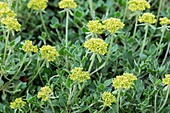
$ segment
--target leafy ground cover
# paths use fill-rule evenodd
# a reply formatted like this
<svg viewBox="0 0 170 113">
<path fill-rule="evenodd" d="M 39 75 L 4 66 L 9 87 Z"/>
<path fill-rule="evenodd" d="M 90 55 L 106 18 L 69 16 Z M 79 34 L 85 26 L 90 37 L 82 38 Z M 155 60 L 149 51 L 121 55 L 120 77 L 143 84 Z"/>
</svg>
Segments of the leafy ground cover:
<svg viewBox="0 0 170 113">
<path fill-rule="evenodd" d="M 12 0 L 1 0 L 0 3 L 0 90 L 0 112 L 5 113 L 87 113 L 170 113 L 170 59 L 169 55 L 170 41 L 170 34 L 169 30 L 170 18 L 170 0 L 85 0 Z"/>
</svg>

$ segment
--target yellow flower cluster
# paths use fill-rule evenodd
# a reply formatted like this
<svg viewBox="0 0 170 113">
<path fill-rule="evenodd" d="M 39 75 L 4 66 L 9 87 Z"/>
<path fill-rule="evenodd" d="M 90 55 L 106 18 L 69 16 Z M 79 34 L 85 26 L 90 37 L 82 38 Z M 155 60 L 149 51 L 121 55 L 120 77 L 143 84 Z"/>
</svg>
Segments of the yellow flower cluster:
<svg viewBox="0 0 170 113">
<path fill-rule="evenodd" d="M 8 4 L 3 2 L 0 2 L 0 17 L 1 19 L 2 17 L 1 22 L 6 25 L 9 30 L 13 30 L 13 29 L 17 31 L 20 31 L 21 30 L 21 26 L 18 22 L 16 18 L 15 20 L 16 15 L 8 6 Z"/>
<path fill-rule="evenodd" d="M 111 18 L 103 21 L 104 27 L 105 29 L 109 31 L 109 32 L 113 34 L 117 32 L 115 31 L 119 31 L 118 30 L 123 28 L 124 26 L 124 24 L 119 20 L 121 19 Z"/>
<path fill-rule="evenodd" d="M 84 71 L 83 72 L 83 68 L 77 67 L 75 67 L 75 68 L 71 70 L 71 72 L 70 79 L 76 81 L 80 82 L 80 83 L 85 81 L 86 80 L 90 79 L 90 74 L 88 72 Z"/>
<path fill-rule="evenodd" d="M 114 102 L 116 102 L 116 97 L 114 96 L 109 92 L 104 92 L 102 98 L 103 102 L 104 100 L 104 105 L 107 106 L 112 106 L 110 105 Z"/>
<path fill-rule="evenodd" d="M 47 59 L 50 63 L 50 61 L 54 61 L 56 58 L 57 57 L 59 56 L 58 52 L 56 51 L 55 47 L 53 47 L 48 45 L 46 46 L 42 46 L 40 49 L 41 54 L 42 58 Z"/>
<path fill-rule="evenodd" d="M 40 93 L 39 91 L 37 97 L 40 98 L 42 98 L 42 101 L 47 101 L 49 98 L 49 96 L 52 91 L 49 86 L 44 86 L 46 87 L 42 87 Z"/>
<path fill-rule="evenodd" d="M 129 10 L 131 10 L 133 12 L 138 10 L 141 11 L 145 10 L 146 8 L 150 9 L 150 4 L 145 0 L 131 0 L 128 2 L 129 6 Z"/>
<path fill-rule="evenodd" d="M 7 3 L 1 2 L 0 3 L 0 18 L 7 17 L 11 17 L 15 18 L 16 14 L 13 12 L 15 11 L 13 11 L 9 8 Z"/>
<path fill-rule="evenodd" d="M 155 16 L 151 13 L 145 13 L 140 17 L 139 18 L 139 22 L 142 23 L 142 22 L 152 24 L 156 23 L 156 21 Z"/>
<path fill-rule="evenodd" d="M 166 74 L 165 76 L 166 77 L 162 79 L 162 83 L 166 85 L 169 85 L 170 83 L 170 74 Z"/>
<path fill-rule="evenodd" d="M 27 6 L 29 8 L 33 8 L 35 10 L 46 10 L 44 9 L 48 6 L 47 5 L 48 0 L 30 0 L 30 1 Z"/>
<path fill-rule="evenodd" d="M 103 31 L 103 26 L 100 22 L 99 20 L 91 20 L 93 21 L 89 21 L 87 25 L 87 27 L 88 27 L 90 32 L 92 33 L 96 33 L 101 34 Z"/>
<path fill-rule="evenodd" d="M 130 89 L 130 88 L 134 83 L 135 80 L 137 80 L 137 77 L 132 74 L 127 73 L 123 73 L 123 75 L 121 76 L 116 76 L 116 78 L 114 78 L 113 82 L 113 86 L 117 89 L 121 89 L 122 88 L 126 89 Z"/>
<path fill-rule="evenodd" d="M 66 8 L 76 8 L 77 6 L 77 4 L 73 1 L 75 0 L 61 0 L 59 3 L 59 8 L 63 9 Z"/>
<path fill-rule="evenodd" d="M 38 50 L 37 46 L 33 46 L 32 43 L 32 41 L 28 40 L 27 39 L 22 47 L 23 51 L 28 52 L 38 52 Z"/>
<path fill-rule="evenodd" d="M 84 43 L 84 47 L 89 49 L 90 50 L 95 53 L 99 53 L 99 54 L 103 55 L 107 52 L 107 48 L 108 44 L 101 39 L 97 38 L 92 38 L 90 39 Z"/>
<path fill-rule="evenodd" d="M 162 25 L 166 25 L 170 24 L 170 19 L 169 19 L 166 17 L 158 19 L 160 20 L 160 24 Z"/>
<path fill-rule="evenodd" d="M 7 18 L 2 18 L 1 22 L 5 25 L 6 25 L 9 30 L 11 30 L 15 29 L 16 31 L 20 31 L 21 30 L 21 26 L 18 22 L 17 19 L 16 19 L 12 17 L 5 17 Z"/>
<path fill-rule="evenodd" d="M 10 102 L 10 107 L 13 109 L 19 109 L 24 106 L 25 106 L 26 102 L 23 101 L 22 98 L 16 98 L 14 102 Z"/>
</svg>

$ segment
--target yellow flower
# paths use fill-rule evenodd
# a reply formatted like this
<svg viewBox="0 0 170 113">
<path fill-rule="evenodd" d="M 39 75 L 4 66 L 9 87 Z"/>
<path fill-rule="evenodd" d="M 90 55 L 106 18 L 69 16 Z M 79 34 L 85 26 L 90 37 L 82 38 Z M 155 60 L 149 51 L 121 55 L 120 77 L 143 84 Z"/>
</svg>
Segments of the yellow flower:
<svg viewBox="0 0 170 113">
<path fill-rule="evenodd" d="M 20 109 L 20 108 L 25 106 L 26 102 L 23 101 L 22 98 L 16 98 L 14 102 L 10 102 L 10 107 L 13 109 Z"/>
<path fill-rule="evenodd" d="M 166 85 L 169 85 L 170 83 L 170 74 L 166 74 L 165 76 L 166 77 L 162 79 L 162 83 Z"/>
<path fill-rule="evenodd" d="M 166 17 L 158 19 L 160 20 L 160 24 L 162 25 L 166 25 L 170 24 L 170 19 L 169 19 Z"/>
<path fill-rule="evenodd" d="M 93 21 L 89 21 L 87 25 L 87 27 L 88 27 L 90 32 L 92 33 L 96 33 L 101 34 L 103 31 L 103 25 L 98 21 L 100 20 L 91 20 Z"/>
<path fill-rule="evenodd" d="M 71 72 L 70 79 L 76 81 L 80 82 L 80 83 L 85 81 L 86 80 L 90 79 L 90 74 L 88 72 L 84 71 L 83 72 L 83 68 L 77 67 L 75 67 L 75 68 L 71 70 Z"/>
<path fill-rule="evenodd" d="M 37 97 L 40 98 L 42 98 L 42 101 L 47 101 L 49 98 L 49 96 L 52 91 L 49 86 L 44 86 L 46 87 L 42 87 L 40 93 L 39 91 Z"/>
<path fill-rule="evenodd" d="M 57 57 L 59 56 L 58 52 L 56 51 L 55 47 L 53 47 L 48 45 L 46 46 L 42 46 L 40 49 L 41 54 L 42 58 L 47 59 L 50 63 L 50 61 L 54 61 L 56 58 Z"/>
<path fill-rule="evenodd" d="M 129 6 L 129 10 L 131 10 L 133 12 L 138 10 L 141 11 L 145 10 L 146 8 L 150 9 L 150 4 L 145 0 L 131 0 L 128 2 Z"/>
<path fill-rule="evenodd" d="M 104 100 L 104 105 L 107 106 L 112 106 L 110 105 L 114 102 L 116 102 L 116 97 L 114 96 L 109 92 L 104 92 L 102 98 L 103 102 Z"/>
<path fill-rule="evenodd" d="M 103 21 L 104 27 L 105 29 L 109 31 L 109 32 L 113 34 L 117 32 L 115 31 L 119 31 L 118 30 L 123 28 L 124 26 L 124 24 L 119 20 L 121 19 L 111 18 Z"/>
<path fill-rule="evenodd" d="M 66 8 L 76 8 L 77 6 L 77 4 L 73 1 L 75 0 L 61 0 L 59 3 L 59 8 L 63 9 Z"/>
<path fill-rule="evenodd" d="M 143 17 L 139 17 L 139 22 L 142 23 L 142 22 L 152 24 L 156 23 L 156 21 L 155 16 L 151 13 L 145 13 L 141 16 Z"/>
<path fill-rule="evenodd" d="M 13 29 L 17 31 L 20 31 L 21 30 L 21 26 L 18 22 L 17 19 L 12 18 L 14 17 L 5 17 L 7 18 L 2 18 L 1 22 L 6 25 L 9 30 L 13 30 Z"/>
<path fill-rule="evenodd" d="M 122 88 L 126 89 L 130 89 L 130 88 L 134 83 L 135 80 L 137 80 L 136 76 L 132 75 L 134 74 L 125 73 L 121 76 L 116 76 L 116 78 L 114 78 L 113 82 L 113 86 L 117 89 L 121 89 Z"/>
<path fill-rule="evenodd" d="M 108 44 L 101 39 L 97 38 L 92 38 L 90 39 L 84 43 L 84 47 L 89 49 L 90 50 L 95 53 L 99 53 L 99 54 L 103 55 L 107 52 L 107 48 Z"/>
<path fill-rule="evenodd" d="M 27 6 L 29 8 L 33 8 L 35 10 L 46 10 L 44 9 L 48 6 L 47 5 L 48 0 L 30 0 L 30 1 Z"/>
<path fill-rule="evenodd" d="M 26 40 L 23 46 L 22 47 L 23 51 L 28 52 L 38 52 L 38 50 L 37 46 L 33 46 L 32 43 L 32 41 Z"/>
</svg>

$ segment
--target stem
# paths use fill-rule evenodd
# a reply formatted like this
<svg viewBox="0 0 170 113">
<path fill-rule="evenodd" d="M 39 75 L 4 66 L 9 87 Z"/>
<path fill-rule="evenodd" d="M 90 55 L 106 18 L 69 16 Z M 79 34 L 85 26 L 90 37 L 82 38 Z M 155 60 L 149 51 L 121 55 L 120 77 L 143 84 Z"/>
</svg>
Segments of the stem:
<svg viewBox="0 0 170 113">
<path fill-rule="evenodd" d="M 161 50 L 160 51 L 160 46 L 162 42 L 166 29 L 166 25 L 164 25 L 162 29 L 161 39 L 160 39 L 157 51 L 158 51 L 158 56 L 159 54 Z"/>
<path fill-rule="evenodd" d="M 158 113 L 156 112 L 157 106 L 157 99 L 158 93 L 156 92 L 154 100 L 154 113 Z"/>
<path fill-rule="evenodd" d="M 124 13 L 123 20 L 122 21 L 124 22 L 126 17 L 128 4 L 128 0 L 126 0 L 126 5 Z"/>
<path fill-rule="evenodd" d="M 162 0 L 160 0 L 159 5 L 157 16 L 156 20 L 157 19 L 158 20 L 161 9 L 162 5 Z M 156 24 L 157 26 L 157 21 Z"/>
<path fill-rule="evenodd" d="M 24 63 L 27 56 L 27 53 L 26 53 L 23 59 L 22 60 L 22 61 L 19 68 L 14 76 L 1 88 L 0 91 L 4 88 L 11 82 L 14 80 L 20 71 Z"/>
<path fill-rule="evenodd" d="M 89 74 L 91 70 L 94 63 L 95 58 L 96 54 L 97 53 L 93 53 L 90 65 L 88 70 Z"/>
<path fill-rule="evenodd" d="M 117 113 L 119 113 L 119 102 L 121 89 L 120 88 L 118 92 L 117 103 Z"/>
<path fill-rule="evenodd" d="M 100 111 L 97 113 L 100 113 L 104 110 L 106 106 L 104 105 Z"/>
<path fill-rule="evenodd" d="M 10 32 L 8 29 L 8 33 L 5 39 L 6 39 L 5 42 L 5 46 L 3 59 L 3 63 L 5 63 L 6 53 L 7 46 L 9 38 Z"/>
<path fill-rule="evenodd" d="M 25 23 L 26 25 L 27 23 L 30 18 L 33 11 L 32 7 L 31 10 L 31 12 L 30 12 L 28 17 Z"/>
<path fill-rule="evenodd" d="M 70 105 L 72 103 L 72 99 L 71 101 L 74 91 L 75 92 L 77 86 L 77 82 L 75 85 L 74 83 L 73 90 L 71 88 L 69 95 L 67 103 L 67 105 Z"/>
<path fill-rule="evenodd" d="M 92 19 L 95 19 L 95 12 L 93 8 L 93 1 L 92 0 L 88 0 L 89 6 L 90 8 L 90 12 Z"/>
<path fill-rule="evenodd" d="M 52 113 L 56 113 L 55 112 L 54 108 L 50 99 L 48 101 L 52 110 Z"/>
<path fill-rule="evenodd" d="M 164 57 L 163 61 L 161 65 L 161 68 L 165 62 L 169 52 L 170 47 L 170 43 L 169 41 L 168 45 L 165 56 Z"/>
<path fill-rule="evenodd" d="M 29 81 L 28 85 L 33 82 L 34 79 L 36 78 L 40 71 L 43 67 L 46 62 L 46 60 L 44 60 L 44 61 L 39 69 L 33 78 Z"/>
<path fill-rule="evenodd" d="M 19 5 L 18 0 L 16 0 L 15 12 L 17 15 L 18 11 L 18 3 Z"/>
<path fill-rule="evenodd" d="M 66 49 L 68 49 L 68 26 L 69 22 L 68 24 L 69 14 L 69 9 L 66 9 L 66 26 L 65 33 L 66 31 L 65 37 Z M 66 67 L 68 70 L 68 58 L 67 53 L 65 59 L 66 63 Z"/>
<path fill-rule="evenodd" d="M 40 11 L 40 16 L 42 23 L 44 29 L 47 35 L 48 38 L 49 36 L 46 26 L 45 25 L 45 23 L 42 15 L 42 11 Z M 51 41 L 51 40 L 50 39 L 50 41 Z"/>
<path fill-rule="evenodd" d="M 165 100 L 164 101 L 164 102 L 161 107 L 157 112 L 158 113 L 161 111 L 166 104 L 166 102 L 167 102 L 170 91 L 170 83 L 168 86 L 168 89 Z"/>
<path fill-rule="evenodd" d="M 149 25 L 147 23 L 146 25 L 145 28 L 146 26 L 145 30 L 145 34 L 142 46 L 140 54 L 141 53 L 143 53 L 144 48 L 146 44 L 146 41 L 148 30 Z"/>
<path fill-rule="evenodd" d="M 136 34 L 138 23 L 139 14 L 141 13 L 137 12 L 137 14 L 135 18 L 135 26 L 133 34 L 133 39 L 134 39 Z"/>
</svg>

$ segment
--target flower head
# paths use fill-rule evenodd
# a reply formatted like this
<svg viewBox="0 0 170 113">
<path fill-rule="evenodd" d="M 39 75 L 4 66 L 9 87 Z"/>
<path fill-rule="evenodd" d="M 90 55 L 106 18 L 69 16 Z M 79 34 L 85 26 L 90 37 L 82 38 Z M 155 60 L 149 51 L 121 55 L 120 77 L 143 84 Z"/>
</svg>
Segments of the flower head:
<svg viewBox="0 0 170 113">
<path fill-rule="evenodd" d="M 80 82 L 80 83 L 85 81 L 86 80 L 90 79 L 90 74 L 88 72 L 84 71 L 83 72 L 83 68 L 77 67 L 75 67 L 75 68 L 71 70 L 71 72 L 70 79 L 76 81 Z"/>
<path fill-rule="evenodd" d="M 21 26 L 18 22 L 17 19 L 12 18 L 14 17 L 5 17 L 7 18 L 2 18 L 1 22 L 6 25 L 9 30 L 13 30 L 13 29 L 17 31 L 20 31 L 21 30 Z"/>
<path fill-rule="evenodd" d="M 103 102 L 104 100 L 104 105 L 107 106 L 112 106 L 110 105 L 114 102 L 116 102 L 116 97 L 114 96 L 109 92 L 104 92 L 102 98 Z"/>
<path fill-rule="evenodd" d="M 103 55 L 107 52 L 107 48 L 108 44 L 101 39 L 97 38 L 92 38 L 90 39 L 84 43 L 84 47 L 89 49 L 90 50 L 95 53 L 99 53 L 99 54 Z"/>
<path fill-rule="evenodd" d="M 54 61 L 56 58 L 57 57 L 59 56 L 58 52 L 56 51 L 55 47 L 53 47 L 48 45 L 46 46 L 42 46 L 40 49 L 41 54 L 42 58 L 47 59 L 50 63 L 50 61 Z"/>
<path fill-rule="evenodd" d="M 61 0 L 59 3 L 59 8 L 63 9 L 66 8 L 76 8 L 77 6 L 77 4 L 73 1 L 75 0 Z"/>
<path fill-rule="evenodd" d="M 47 5 L 48 0 L 30 0 L 30 1 L 27 6 L 29 7 L 27 8 L 33 8 L 35 10 L 46 10 L 44 9 L 48 6 Z"/>
<path fill-rule="evenodd" d="M 135 76 L 132 74 L 127 73 L 123 73 L 123 75 L 121 76 L 116 76 L 116 78 L 114 78 L 113 82 L 113 86 L 117 89 L 121 89 L 122 88 L 126 89 L 130 89 L 130 88 L 134 83 L 135 80 L 137 80 L 136 76 Z"/>
<path fill-rule="evenodd" d="M 111 18 L 103 21 L 104 27 L 105 29 L 109 31 L 109 32 L 113 34 L 117 32 L 115 31 L 119 31 L 118 30 L 123 28 L 124 26 L 124 24 L 119 20 L 121 19 Z"/>
<path fill-rule="evenodd" d="M 0 18 L 9 17 L 13 17 L 13 18 L 17 15 L 13 12 L 15 11 L 13 11 L 9 8 L 7 3 L 1 2 L 0 3 Z"/>
<path fill-rule="evenodd" d="M 28 40 L 27 39 L 22 47 L 22 49 L 26 52 L 38 52 L 38 50 L 37 46 L 33 46 L 32 43 L 32 41 Z"/>
<path fill-rule="evenodd" d="M 91 20 L 93 21 L 89 21 L 87 25 L 87 27 L 88 27 L 90 32 L 92 33 L 96 33 L 101 34 L 103 31 L 103 25 L 98 21 L 100 20 Z"/>
<path fill-rule="evenodd" d="M 151 13 L 145 13 L 140 17 L 139 18 L 139 22 L 142 23 L 142 22 L 152 24 L 156 23 L 156 21 L 155 16 Z"/>
<path fill-rule="evenodd" d="M 169 19 L 166 17 L 158 19 L 160 20 L 160 24 L 162 25 L 166 25 L 170 24 L 170 19 Z"/>
<path fill-rule="evenodd" d="M 42 101 L 47 101 L 49 98 L 49 96 L 52 91 L 49 86 L 44 86 L 46 87 L 42 87 L 40 93 L 39 91 L 37 97 L 40 98 L 42 98 Z"/>
<path fill-rule="evenodd" d="M 129 10 L 131 10 L 133 12 L 138 10 L 141 11 L 145 10 L 146 8 L 150 9 L 150 4 L 145 0 L 131 0 L 128 2 L 129 6 Z"/>
<path fill-rule="evenodd" d="M 170 83 L 170 74 L 166 74 L 165 76 L 166 77 L 162 79 L 162 83 L 166 85 L 169 85 Z"/>
<path fill-rule="evenodd" d="M 16 98 L 14 102 L 10 102 L 10 107 L 13 109 L 19 109 L 24 106 L 25 106 L 26 102 L 23 101 L 22 98 Z"/>
</svg>

